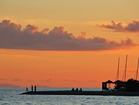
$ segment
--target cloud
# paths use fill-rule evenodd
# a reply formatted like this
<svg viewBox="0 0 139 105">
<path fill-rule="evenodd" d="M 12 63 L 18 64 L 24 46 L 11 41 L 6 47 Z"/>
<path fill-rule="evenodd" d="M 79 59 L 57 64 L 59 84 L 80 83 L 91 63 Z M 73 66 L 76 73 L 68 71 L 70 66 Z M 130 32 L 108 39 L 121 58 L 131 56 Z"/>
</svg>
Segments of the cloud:
<svg viewBox="0 0 139 105">
<path fill-rule="evenodd" d="M 78 82 L 75 80 L 69 80 L 65 79 L 62 81 L 67 82 Z"/>
<path fill-rule="evenodd" d="M 53 80 L 51 79 L 47 79 L 47 80 L 42 81 L 44 82 L 51 82 Z"/>
<path fill-rule="evenodd" d="M 7 80 L 4 78 L 0 78 L 0 81 Z"/>
<path fill-rule="evenodd" d="M 22 80 L 18 78 L 14 78 L 16 79 L 11 80 L 17 82 L 22 81 Z"/>
<path fill-rule="evenodd" d="M 50 86 L 44 85 L 36 85 L 37 87 L 42 88 L 50 88 Z"/>
<path fill-rule="evenodd" d="M 34 80 L 30 79 L 31 80 L 27 80 L 27 82 L 34 82 Z"/>
<path fill-rule="evenodd" d="M 0 88 L 20 88 L 20 86 L 11 84 L 0 84 Z"/>
<path fill-rule="evenodd" d="M 112 20 L 111 24 L 105 25 L 106 24 L 98 25 L 98 26 L 102 28 L 105 28 L 113 30 L 117 32 L 139 32 L 139 21 L 134 20 L 134 21 L 131 22 L 124 26 L 122 22 L 117 23 L 113 21 Z"/>
<path fill-rule="evenodd" d="M 39 31 L 37 26 L 28 24 L 25 28 L 22 29 L 20 24 L 18 24 L 14 23 L 9 20 L 3 20 L 0 24 L 0 48 L 11 49 L 20 49 L 39 50 L 107 50 L 111 49 L 124 48 L 137 45 L 129 38 L 125 39 L 127 40 L 123 40 L 120 42 L 113 41 L 103 38 L 94 36 L 93 38 L 85 38 L 86 33 L 82 31 L 82 35 L 78 36 L 80 37 L 75 37 L 73 34 L 68 32 L 63 29 L 65 28 L 61 26 L 59 27 L 54 27 L 54 28 L 50 30 L 47 28 L 40 31 Z"/>
<path fill-rule="evenodd" d="M 91 81 L 87 81 L 90 82 L 98 82 L 95 80 L 89 80 Z"/>
</svg>

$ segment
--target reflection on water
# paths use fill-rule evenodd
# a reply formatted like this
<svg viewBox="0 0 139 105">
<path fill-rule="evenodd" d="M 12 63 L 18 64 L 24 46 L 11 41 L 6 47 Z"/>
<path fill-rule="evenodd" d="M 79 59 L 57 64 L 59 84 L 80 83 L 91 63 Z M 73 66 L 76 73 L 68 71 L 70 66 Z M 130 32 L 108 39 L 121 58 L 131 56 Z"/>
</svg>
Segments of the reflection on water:
<svg viewBox="0 0 139 105">
<path fill-rule="evenodd" d="M 68 95 L 18 95 L 21 93 L 25 91 L 25 89 L 21 88 L 16 88 L 14 89 L 9 88 L 5 89 L 0 89 L 0 105 L 139 105 L 139 97 L 135 97 L 117 96 L 83 96 L 75 95 L 77 96 L 72 95 L 66 96 Z M 56 88 L 58 89 L 52 88 L 40 88 L 37 90 L 70 90 L 70 88 Z M 85 90 L 101 90 L 99 89 L 82 89 Z"/>
</svg>

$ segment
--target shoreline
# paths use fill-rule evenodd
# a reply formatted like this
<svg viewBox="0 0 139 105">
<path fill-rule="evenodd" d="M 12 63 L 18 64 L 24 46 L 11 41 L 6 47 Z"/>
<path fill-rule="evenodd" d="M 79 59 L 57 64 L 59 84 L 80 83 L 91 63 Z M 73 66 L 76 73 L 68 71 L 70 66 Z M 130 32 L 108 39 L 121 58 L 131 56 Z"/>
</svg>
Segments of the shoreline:
<svg viewBox="0 0 139 105">
<path fill-rule="evenodd" d="M 19 94 L 22 95 L 93 95 L 108 96 L 139 96 L 139 92 L 126 92 L 118 91 L 120 92 L 116 91 L 66 91 L 62 90 L 64 91 L 30 91 Z"/>
</svg>

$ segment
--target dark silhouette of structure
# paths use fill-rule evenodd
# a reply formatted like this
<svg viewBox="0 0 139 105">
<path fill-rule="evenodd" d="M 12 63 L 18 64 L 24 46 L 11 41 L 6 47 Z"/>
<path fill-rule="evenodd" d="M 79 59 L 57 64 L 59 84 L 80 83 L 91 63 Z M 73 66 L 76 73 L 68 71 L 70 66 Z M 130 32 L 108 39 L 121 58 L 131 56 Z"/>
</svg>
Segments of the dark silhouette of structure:
<svg viewBox="0 0 139 105">
<path fill-rule="evenodd" d="M 119 80 L 119 72 L 120 60 L 120 56 L 118 59 L 118 66 L 117 71 L 116 80 Z"/>
<path fill-rule="evenodd" d="M 127 57 L 128 57 L 126 54 L 126 60 L 125 67 L 123 75 L 122 80 L 119 80 L 119 72 L 120 58 L 118 58 L 118 67 L 117 72 L 116 79 L 115 81 L 107 80 L 106 82 L 102 82 L 102 90 L 105 90 L 103 91 L 82 91 L 82 88 L 79 89 L 79 91 L 77 87 L 76 89 L 72 88 L 72 89 L 68 91 L 62 90 L 64 91 L 59 90 L 61 91 L 36 91 L 36 85 L 34 88 L 35 91 L 33 91 L 33 85 L 31 85 L 31 91 L 29 91 L 21 94 L 34 95 L 94 95 L 111 96 L 139 96 L 139 81 L 137 80 L 138 76 L 139 61 L 139 57 L 138 59 L 137 68 L 136 72 L 135 79 L 131 78 L 127 80 L 126 79 L 127 63 Z M 111 89 L 110 84 L 113 84 L 115 88 Z"/>
<path fill-rule="evenodd" d="M 132 78 L 130 79 L 129 79 L 126 81 L 122 81 L 118 80 L 114 82 L 110 82 L 112 83 L 105 81 L 107 82 L 103 82 L 102 89 L 105 90 L 109 90 L 109 87 L 108 89 L 107 84 L 114 84 L 115 85 L 113 89 L 113 91 L 121 91 L 134 92 L 139 92 L 139 81 Z"/>
<path fill-rule="evenodd" d="M 126 81 L 126 75 L 127 67 L 127 63 L 128 55 L 126 55 L 126 56 L 125 69 L 123 75 L 122 81 Z"/>
<path fill-rule="evenodd" d="M 137 81 L 138 76 L 138 72 L 139 64 L 139 57 L 138 59 L 137 68 L 136 72 L 136 76 L 135 78 Z"/>
<path fill-rule="evenodd" d="M 118 64 L 117 75 L 117 80 L 113 82 L 114 81 L 109 80 L 105 82 L 102 82 L 102 90 L 109 90 L 110 88 L 110 84 L 114 84 L 114 88 L 111 90 L 115 91 L 119 91 L 134 92 L 139 92 L 139 81 L 137 79 L 138 75 L 139 61 L 139 57 L 138 60 L 137 67 L 135 79 L 132 78 L 127 80 L 126 82 L 126 77 L 127 63 L 127 57 L 128 57 L 126 54 L 126 59 L 125 68 L 122 80 L 120 80 L 118 79 L 119 77 L 119 66 L 120 58 L 118 58 Z"/>
</svg>

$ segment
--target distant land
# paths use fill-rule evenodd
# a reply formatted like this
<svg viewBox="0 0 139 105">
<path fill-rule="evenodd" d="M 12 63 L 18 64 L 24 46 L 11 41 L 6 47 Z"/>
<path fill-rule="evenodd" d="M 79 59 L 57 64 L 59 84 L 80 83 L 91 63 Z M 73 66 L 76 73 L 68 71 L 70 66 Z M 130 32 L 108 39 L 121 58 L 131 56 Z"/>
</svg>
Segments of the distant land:
<svg viewBox="0 0 139 105">
<path fill-rule="evenodd" d="M 11 84 L 0 84 L 0 88 L 20 88 L 20 86 Z"/>
<path fill-rule="evenodd" d="M 49 86 L 41 85 L 36 85 L 37 87 L 42 88 L 51 88 Z"/>
<path fill-rule="evenodd" d="M 12 84 L 0 84 L 0 88 L 23 88 L 21 86 Z M 39 88 L 51 88 L 49 86 L 41 85 L 35 85 Z"/>
</svg>

